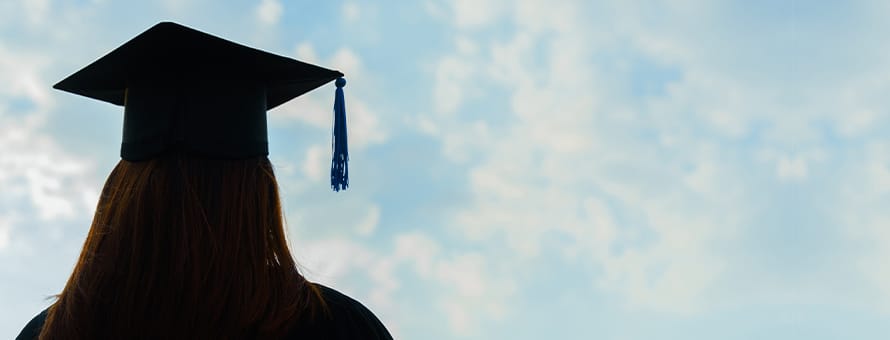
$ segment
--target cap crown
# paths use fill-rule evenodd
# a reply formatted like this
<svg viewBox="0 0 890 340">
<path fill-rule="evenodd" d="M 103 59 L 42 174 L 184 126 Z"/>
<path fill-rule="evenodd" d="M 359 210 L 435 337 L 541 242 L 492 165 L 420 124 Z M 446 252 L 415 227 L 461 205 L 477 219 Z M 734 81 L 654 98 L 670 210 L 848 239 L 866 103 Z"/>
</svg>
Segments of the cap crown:
<svg viewBox="0 0 890 340">
<path fill-rule="evenodd" d="M 161 22 L 53 86 L 57 89 L 118 105 L 125 106 L 124 129 L 121 158 L 134 161 L 148 159 L 173 147 L 180 147 L 189 152 L 215 158 L 244 158 L 268 154 L 267 140 L 266 111 L 342 76 L 339 72 L 239 44 L 171 22 Z"/>
</svg>

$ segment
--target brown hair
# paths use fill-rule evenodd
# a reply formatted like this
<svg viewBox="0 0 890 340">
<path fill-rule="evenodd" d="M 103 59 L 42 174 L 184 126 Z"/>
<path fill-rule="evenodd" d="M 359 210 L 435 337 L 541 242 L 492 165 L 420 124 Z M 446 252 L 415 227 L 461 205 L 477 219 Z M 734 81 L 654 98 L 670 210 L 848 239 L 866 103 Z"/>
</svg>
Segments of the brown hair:
<svg viewBox="0 0 890 340">
<path fill-rule="evenodd" d="M 79 259 L 65 287 L 51 307 L 40 335 L 40 339 L 229 338 L 280 338 L 298 320 L 311 316 L 322 302 L 317 289 L 299 273 L 287 245 L 277 184 L 271 164 L 266 157 L 243 160 L 207 160 L 174 153 L 159 158 L 140 162 L 119 161 L 105 183 L 88 236 Z"/>
</svg>

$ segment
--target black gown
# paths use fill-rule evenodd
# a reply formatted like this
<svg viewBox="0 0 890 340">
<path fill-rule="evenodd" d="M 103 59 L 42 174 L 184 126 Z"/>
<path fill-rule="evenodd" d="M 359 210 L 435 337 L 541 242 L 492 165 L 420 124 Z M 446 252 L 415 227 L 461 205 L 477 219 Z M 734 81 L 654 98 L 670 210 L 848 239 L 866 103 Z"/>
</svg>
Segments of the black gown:
<svg viewBox="0 0 890 340">
<path fill-rule="evenodd" d="M 320 318 L 311 324 L 305 323 L 297 325 L 291 330 L 287 338 L 291 339 L 358 340 L 392 340 L 393 338 L 382 323 L 372 312 L 359 302 L 331 288 L 317 284 L 330 311 L 331 318 Z M 15 340 L 36 339 L 40 332 L 47 315 L 47 310 L 45 309 L 28 323 Z"/>
</svg>

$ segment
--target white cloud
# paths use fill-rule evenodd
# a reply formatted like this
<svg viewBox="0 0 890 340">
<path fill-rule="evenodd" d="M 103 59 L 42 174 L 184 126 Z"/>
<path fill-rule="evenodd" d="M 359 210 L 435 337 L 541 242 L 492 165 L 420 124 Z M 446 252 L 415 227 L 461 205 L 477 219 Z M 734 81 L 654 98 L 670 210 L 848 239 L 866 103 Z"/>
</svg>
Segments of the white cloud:
<svg viewBox="0 0 890 340">
<path fill-rule="evenodd" d="M 295 52 L 296 58 L 302 61 L 310 63 L 319 63 L 319 59 L 313 45 L 307 42 L 302 42 L 296 47 Z"/>
<path fill-rule="evenodd" d="M 342 9 L 342 14 L 345 20 L 350 23 L 355 22 L 360 19 L 361 15 L 361 8 L 357 3 L 353 2 L 348 2 L 343 4 Z"/>
<path fill-rule="evenodd" d="M 578 2 L 565 1 L 559 2 L 538 1 L 536 0 L 530 1 L 526 0 L 517 2 L 513 18 L 517 24 L 521 25 L 522 29 L 534 33 L 545 31 L 552 31 L 560 33 L 569 33 L 571 30 L 579 28 L 575 18 L 577 18 Z M 472 10 L 472 7 L 468 6 L 468 10 Z M 568 20 L 562 20 L 565 18 L 573 18 Z"/>
<path fill-rule="evenodd" d="M 279 0 L 261 0 L 261 3 L 256 7 L 255 12 L 256 17 L 259 22 L 266 25 L 273 25 L 278 23 L 283 13 L 283 6 Z"/>
<path fill-rule="evenodd" d="M 374 233 L 378 226 L 380 221 L 380 210 L 379 206 L 373 205 L 368 209 L 368 212 L 365 216 L 356 226 L 356 231 L 359 235 L 364 236 L 368 236 Z"/>
<path fill-rule="evenodd" d="M 89 173 L 93 166 L 87 161 L 74 158 L 66 154 L 48 137 L 29 131 L 23 140 L 0 138 L 0 150 L 4 150 L 4 155 L 0 163 L 0 186 L 6 188 L 5 195 L 26 199 L 30 201 L 39 218 L 43 220 L 50 220 L 75 217 L 92 208 L 95 202 L 87 203 L 82 199 L 86 196 L 94 196 L 95 191 L 92 187 L 99 184 Z M 21 126 L 7 126 L 7 129 L 17 129 Z M 5 130 L 0 128 L 0 135 Z"/>
<path fill-rule="evenodd" d="M 510 299 L 516 291 L 516 285 L 504 276 L 491 275 L 492 266 L 489 258 L 476 253 L 469 252 L 440 260 L 436 266 L 437 281 L 452 290 L 443 296 L 440 302 L 448 318 L 449 323 L 453 332 L 460 336 L 468 336 L 478 333 L 485 319 L 501 320 L 508 315 L 509 303 Z"/>
<path fill-rule="evenodd" d="M 499 0 L 455 0 L 450 2 L 454 22 L 458 27 L 465 28 L 475 28 L 487 25 L 491 25 L 496 18 L 504 11 L 505 4 Z"/>
<path fill-rule="evenodd" d="M 479 52 L 479 45 L 470 38 L 466 36 L 460 36 L 455 39 L 455 46 L 457 47 L 457 51 L 461 54 L 466 55 L 473 55 Z"/>
<path fill-rule="evenodd" d="M 397 264 L 392 256 L 374 250 L 364 245 L 340 238 L 331 238 L 322 240 L 301 240 L 293 248 L 305 276 L 312 281 L 330 286 L 356 298 L 369 306 L 381 319 L 385 320 L 388 329 L 395 335 L 399 334 L 399 324 L 397 318 L 386 318 L 385 316 L 397 313 L 396 307 L 393 303 L 393 294 L 400 286 L 399 276 L 395 272 Z M 359 275 L 367 279 L 370 285 L 358 284 L 355 279 L 346 280 L 354 275 Z M 370 297 L 363 301 L 362 296 Z"/>
<path fill-rule="evenodd" d="M 855 268 L 860 276 L 854 276 L 846 278 L 860 285 L 860 290 L 863 296 L 863 303 L 883 313 L 890 313 L 890 270 L 887 271 L 886 260 L 890 255 L 890 217 L 887 208 L 890 203 L 890 142 L 883 140 L 869 142 L 862 150 L 851 151 L 844 165 L 833 175 L 837 177 L 837 192 L 832 195 L 835 199 L 832 203 L 831 217 L 841 226 L 840 233 L 844 238 L 837 241 L 852 245 L 857 250 L 846 255 L 854 259 L 851 267 Z"/>
<path fill-rule="evenodd" d="M 330 59 L 330 64 L 335 66 L 338 70 L 344 73 L 347 77 L 352 76 L 362 76 L 364 71 L 360 58 L 352 49 L 346 48 L 339 48 Z"/>
<path fill-rule="evenodd" d="M 345 88 L 348 129 L 348 140 L 350 148 L 360 149 L 367 146 L 384 142 L 388 135 L 387 130 L 380 120 L 380 115 L 359 95 L 354 94 L 368 92 L 367 86 L 372 82 L 369 78 L 373 76 L 366 74 L 360 58 L 354 51 L 348 48 L 340 48 L 328 59 L 319 58 L 315 49 L 311 43 L 303 42 L 296 47 L 295 53 L 298 58 L 305 61 L 328 66 L 339 70 L 345 74 L 348 82 Z M 282 106 L 270 115 L 271 119 L 285 120 L 294 119 L 307 123 L 316 128 L 330 130 L 333 123 L 333 85 L 330 93 L 317 90 Z"/>
<path fill-rule="evenodd" d="M 306 271 L 306 276 L 323 283 L 332 283 L 342 279 L 352 271 L 370 266 L 379 256 L 376 252 L 362 245 L 343 239 L 328 239 L 326 240 L 299 240 L 293 247 L 299 261 Z"/>
<path fill-rule="evenodd" d="M 727 293 L 712 295 L 720 281 L 739 277 L 737 265 L 714 248 L 739 245 L 733 235 L 750 226 L 749 206 L 769 198 L 771 185 L 794 180 L 828 207 L 846 241 L 863 246 L 851 255 L 861 276 L 838 276 L 857 284 L 867 277 L 862 293 L 879 309 L 890 305 L 890 270 L 885 269 L 890 247 L 888 200 L 890 181 L 890 146 L 880 134 L 887 122 L 888 67 L 865 63 L 869 75 L 853 74 L 836 81 L 821 79 L 803 84 L 782 73 L 757 80 L 749 77 L 763 70 L 746 52 L 782 57 L 784 52 L 768 46 L 751 48 L 771 37 L 754 34 L 761 22 L 751 21 L 743 36 L 721 35 L 735 23 L 721 21 L 712 2 L 689 1 L 585 3 L 597 9 L 575 7 L 584 1 L 516 1 L 514 5 L 499 1 L 424 2 L 433 16 L 451 21 L 460 36 L 451 41 L 455 51 L 433 63 L 436 80 L 432 89 L 435 113 L 417 119 L 426 134 L 440 139 L 444 156 L 465 166 L 471 197 L 448 224 L 469 250 L 419 231 L 396 233 L 392 249 L 379 250 L 346 239 L 298 240 L 296 254 L 309 256 L 310 277 L 358 292 L 385 313 L 399 313 L 394 305 L 407 267 L 437 290 L 429 308 L 442 311 L 458 334 L 469 336 L 486 326 L 484 318 L 508 315 L 520 293 L 510 296 L 517 270 L 555 251 L 592 277 L 592 287 L 624 299 L 629 307 L 681 313 L 705 309 Z M 39 75 L 53 60 L 0 43 L 0 185 L 4 202 L 25 203 L 25 220 L 58 220 L 91 211 L 98 195 L 89 162 L 70 158 L 42 129 L 54 103 Z M 308 42 L 296 46 L 297 58 L 346 71 L 350 83 L 347 92 L 351 139 L 355 146 L 385 142 L 387 124 L 367 93 L 375 76 L 353 49 L 317 50 Z M 297 119 L 321 130 L 330 130 L 333 85 L 272 112 L 271 119 Z M 633 69 L 636 57 L 679 73 L 659 95 L 629 98 L 626 69 Z M 301 173 L 313 181 L 326 180 L 330 152 L 328 144 L 310 145 L 300 165 L 284 166 L 284 172 Z M 372 204 L 356 209 L 347 232 L 379 233 L 380 206 Z M 21 230 L 13 215 L 0 210 L 0 249 L 14 249 Z M 0 11 L 22 14 L 21 22 L 47 22 L 54 9 L 46 0 L 27 3 L 28 11 Z M 282 2 L 263 1 L 255 13 L 260 23 L 280 23 Z M 509 112 L 476 112 L 473 98 L 484 92 Z M 356 1 L 339 8 L 345 21 L 369 18 Z M 822 152 L 819 129 L 823 126 L 843 140 Z M 33 103 L 34 109 L 19 113 L 9 98 Z M 848 62 L 839 57 L 826 67 L 845 73 Z M 830 39 L 814 39 L 801 28 L 801 42 L 811 38 L 844 51 Z M 546 242 L 554 236 L 564 241 L 555 250 Z M 401 317 L 382 318 L 394 330 Z M 181 7 L 186 2 L 165 0 L 164 4 Z M 504 104 L 499 94 L 506 92 L 510 100 Z M 821 191 L 821 187 L 836 188 L 839 193 Z M 759 173 L 769 177 L 747 182 Z M 493 35 L 481 31 L 497 25 Z M 822 172 L 838 179 L 825 181 Z M 860 55 L 871 52 L 846 48 Z M 516 34 L 501 30 L 518 27 Z"/>
<path fill-rule="evenodd" d="M 50 0 L 29 0 L 25 1 L 21 1 L 24 7 L 25 16 L 30 24 L 41 25 L 45 23 L 51 8 Z"/>
<path fill-rule="evenodd" d="M 10 216 L 0 216 L 0 251 L 5 250 L 8 246 L 10 242 L 10 236 L 12 229 L 12 222 L 13 218 Z"/>
<path fill-rule="evenodd" d="M 335 287 L 358 298 L 369 297 L 365 302 L 387 323 L 387 327 L 395 334 L 399 332 L 400 309 L 395 294 L 402 285 L 404 269 L 412 270 L 424 283 L 437 292 L 436 298 L 428 304 L 431 313 L 440 312 L 446 316 L 453 332 L 458 335 L 471 335 L 479 332 L 487 319 L 502 319 L 510 314 L 509 307 L 511 298 L 516 294 L 517 285 L 508 278 L 494 274 L 499 265 L 481 254 L 471 252 L 445 253 L 443 247 L 426 233 L 421 231 L 409 231 L 394 235 L 395 247 L 387 251 L 380 251 L 359 243 L 341 238 L 331 238 L 316 240 L 300 239 L 293 247 L 305 275 L 311 280 Z M 370 284 L 361 284 L 357 277 L 367 279 Z M 370 215 L 374 215 L 373 206 Z"/>
<path fill-rule="evenodd" d="M 173 14 L 178 15 L 183 15 L 187 10 L 190 5 L 189 1 L 175 0 L 161 0 L 160 2 L 162 7 L 167 11 Z"/>
<path fill-rule="evenodd" d="M 441 19 L 447 19 L 448 16 L 446 7 L 448 6 L 441 1 L 431 0 L 424 0 L 423 7 L 427 14 L 429 14 L 432 18 Z"/>
<path fill-rule="evenodd" d="M 841 133 L 846 136 L 854 136 L 870 129 L 879 116 L 873 109 L 861 109 L 850 112 L 846 115 L 846 118 L 839 121 L 839 129 Z"/>
<path fill-rule="evenodd" d="M 500 262 L 480 253 L 470 252 L 462 252 L 446 253 L 439 243 L 422 232 L 416 231 L 395 235 L 396 246 L 392 256 L 398 264 L 410 266 L 418 276 L 430 284 L 435 285 L 435 289 L 440 292 L 438 302 L 441 311 L 445 313 L 452 331 L 458 336 L 466 336 L 478 333 L 487 319 L 501 320 L 510 314 L 510 302 L 517 290 L 516 284 L 507 276 L 495 274 L 502 265 L 510 266 L 510 262 Z"/>
<path fill-rule="evenodd" d="M 326 170 L 330 168 L 329 161 L 330 163 L 330 146 L 326 147 L 322 145 L 311 145 L 306 151 L 306 155 L 302 167 L 304 175 L 312 181 L 320 181 L 326 179 L 328 179 Z"/>
<path fill-rule="evenodd" d="M 349 105 L 348 111 L 349 131 L 349 142 L 351 146 L 354 145 L 359 148 L 370 145 L 383 143 L 387 138 L 387 130 L 381 122 L 378 114 L 370 109 L 365 102 L 358 100 L 353 100 Z"/>
<path fill-rule="evenodd" d="M 452 113 L 460 107 L 464 99 L 464 86 L 467 86 L 467 79 L 472 75 L 473 70 L 469 63 L 456 58 L 442 58 L 436 67 L 435 100 L 435 107 L 438 112 L 443 113 Z"/>
<path fill-rule="evenodd" d="M 784 181 L 802 181 L 808 179 L 812 164 L 819 164 L 824 162 L 827 158 L 826 153 L 819 149 L 808 150 L 804 152 L 799 151 L 792 153 L 784 152 L 773 149 L 768 149 L 758 152 L 757 159 L 762 162 L 775 162 L 775 174 L 778 179 Z"/>
<path fill-rule="evenodd" d="M 0 43 L 0 82 L 7 86 L 0 86 L 0 174 L 0 202 L 10 203 L 0 207 L 0 220 L 3 224 L 1 236 L 4 247 L 24 241 L 19 237 L 28 233 L 16 233 L 13 226 L 19 221 L 46 223 L 69 220 L 87 215 L 94 207 L 96 202 L 87 200 L 88 196 L 97 197 L 95 187 L 101 184 L 92 172 L 93 166 L 90 161 L 72 156 L 53 136 L 47 135 L 44 129 L 52 111 L 55 107 L 55 102 L 49 92 L 51 87 L 41 76 L 52 63 L 49 57 L 31 52 L 27 49 L 12 49 Z M 25 105 L 15 105 L 10 103 L 25 103 Z M 34 6 L 49 6 L 43 3 Z"/>
<path fill-rule="evenodd" d="M 730 239 L 742 226 L 738 225 L 750 208 L 750 193 L 739 179 L 754 165 L 743 155 L 723 153 L 721 145 L 750 134 L 751 122 L 776 112 L 768 92 L 756 84 L 745 82 L 689 53 L 707 48 L 686 45 L 685 37 L 661 36 L 656 41 L 622 35 L 649 35 L 640 28 L 583 17 L 580 3 L 521 1 L 511 16 L 519 30 L 505 41 L 495 40 L 477 54 L 470 41 L 457 42 L 454 53 L 440 58 L 435 71 L 437 86 L 432 89 L 439 113 L 474 110 L 466 105 L 465 92 L 483 80 L 496 80 L 500 89 L 509 92 L 511 112 L 497 116 L 497 125 L 463 120 L 448 114 L 431 115 L 417 121 L 420 127 L 443 141 L 443 153 L 454 160 L 478 159 L 468 172 L 469 184 L 473 197 L 449 224 L 462 232 L 467 241 L 485 243 L 504 240 L 509 248 L 499 255 L 520 262 L 540 256 L 548 235 L 566 235 L 570 242 L 562 251 L 566 258 L 578 259 L 603 273 L 591 284 L 624 297 L 630 306 L 672 313 L 696 312 L 709 307 L 715 282 L 726 274 L 727 261 L 713 245 Z M 629 49 L 664 65 L 679 65 L 683 77 L 668 86 L 663 96 L 645 101 L 615 85 L 627 78 L 605 63 L 593 62 L 596 58 Z M 619 27 L 619 37 L 590 33 L 594 24 Z M 470 18 L 454 22 L 457 27 L 472 27 L 483 19 Z M 637 133 L 655 134 L 653 142 L 633 137 Z M 644 48 L 634 45 L 648 40 Z M 455 318 L 456 328 L 464 323 Z M 471 70 L 490 70 L 481 74 Z"/>
<path fill-rule="evenodd" d="M 53 102 L 49 93 L 49 88 L 40 78 L 39 74 L 50 64 L 49 59 L 45 56 L 22 51 L 13 51 L 0 42 L 0 75 L 1 79 L 5 81 L 5 86 L 0 87 L 0 95 L 11 97 L 24 97 L 35 104 L 39 108 L 39 113 L 44 114 L 52 107 Z"/>
<path fill-rule="evenodd" d="M 437 242 L 420 232 L 411 232 L 394 236 L 395 244 L 394 256 L 401 261 L 408 262 L 412 264 L 416 273 L 422 278 L 429 279 L 432 277 L 434 270 L 434 264 L 441 251 L 440 247 Z"/>
<path fill-rule="evenodd" d="M 861 193 L 864 195 L 875 195 L 879 196 L 890 192 L 890 166 L 883 162 L 877 161 L 873 161 L 863 167 L 866 177 L 871 185 L 871 190 Z"/>
<path fill-rule="evenodd" d="M 801 158 L 795 158 L 791 159 L 787 158 L 783 158 L 778 161 L 777 172 L 778 177 L 782 179 L 802 180 L 807 178 L 808 172 L 807 164 L 805 160 Z"/>
</svg>

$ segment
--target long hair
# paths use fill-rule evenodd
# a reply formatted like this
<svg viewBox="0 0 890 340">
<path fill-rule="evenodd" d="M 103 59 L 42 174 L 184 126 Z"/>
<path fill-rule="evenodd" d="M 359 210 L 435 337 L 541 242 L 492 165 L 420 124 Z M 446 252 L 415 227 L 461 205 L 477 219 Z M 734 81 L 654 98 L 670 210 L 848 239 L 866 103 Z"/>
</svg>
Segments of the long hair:
<svg viewBox="0 0 890 340">
<path fill-rule="evenodd" d="M 39 339 L 136 339 L 205 338 L 210 339 L 281 338 L 295 322 L 312 315 L 322 303 L 318 290 L 299 273 L 287 245 L 277 183 L 269 160 L 265 157 L 242 160 L 214 160 L 193 158 L 177 152 L 159 158 L 138 162 L 120 161 L 111 173 L 104 186 L 89 233 L 78 261 L 65 287 L 50 309 Z"/>
</svg>

